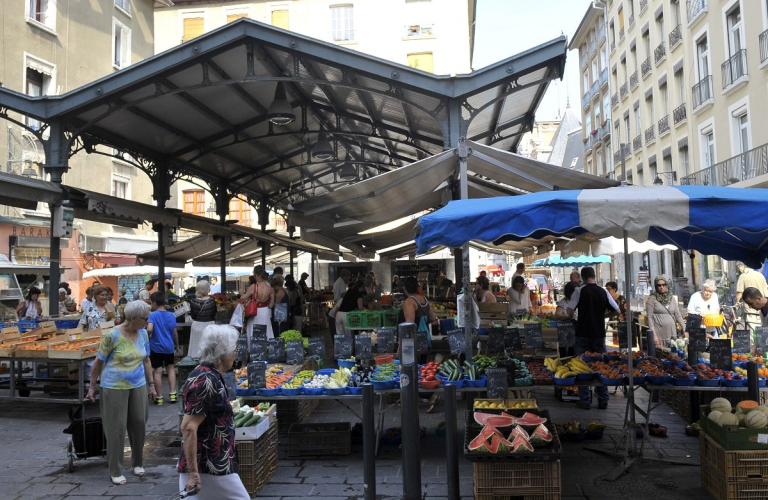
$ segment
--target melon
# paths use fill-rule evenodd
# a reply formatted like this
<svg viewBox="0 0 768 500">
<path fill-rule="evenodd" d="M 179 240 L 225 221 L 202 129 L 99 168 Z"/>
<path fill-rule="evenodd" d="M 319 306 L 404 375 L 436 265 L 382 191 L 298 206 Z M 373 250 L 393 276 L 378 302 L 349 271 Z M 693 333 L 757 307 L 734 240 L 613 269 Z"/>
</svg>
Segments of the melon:
<svg viewBox="0 0 768 500">
<path fill-rule="evenodd" d="M 722 413 L 728 413 L 732 412 L 732 407 L 731 403 L 727 399 L 720 397 L 713 399 L 710 405 L 710 411 L 719 411 Z"/>
<path fill-rule="evenodd" d="M 737 412 L 736 411 L 735 416 L 736 414 L 739 422 L 739 426 L 741 427 L 745 427 L 745 414 L 741 412 Z"/>
<path fill-rule="evenodd" d="M 513 444 L 504 438 L 498 435 L 494 434 L 492 438 L 492 448 L 496 449 L 496 453 L 507 453 L 513 448 Z"/>
<path fill-rule="evenodd" d="M 721 415 L 725 414 L 724 413 L 720 411 L 716 410 L 709 412 L 708 417 L 709 419 L 715 422 L 717 422 Z"/>
<path fill-rule="evenodd" d="M 717 422 L 721 426 L 739 426 L 739 420 L 738 416 L 732 413 L 722 413 Z"/>
<path fill-rule="evenodd" d="M 526 430 L 519 426 L 515 426 L 509 435 L 508 440 L 512 441 L 519 435 L 527 439 L 531 438 Z"/>
<path fill-rule="evenodd" d="M 535 431 L 531 434 L 530 441 L 532 445 L 537 446 L 544 446 L 548 444 L 552 441 L 553 437 L 547 428 L 542 424 L 537 427 Z"/>
<path fill-rule="evenodd" d="M 522 426 L 526 427 L 535 428 L 541 425 L 546 423 L 547 419 L 534 414 L 527 411 L 522 417 L 515 419 L 515 423 Z"/>
<path fill-rule="evenodd" d="M 750 400 L 745 400 L 738 403 L 737 406 L 738 409 L 745 413 L 747 413 L 752 410 L 756 409 L 759 405 L 756 401 Z"/>
<path fill-rule="evenodd" d="M 517 435 L 512 444 L 511 449 L 512 453 L 529 453 L 534 451 L 533 445 L 526 439 L 523 436 Z"/>
<path fill-rule="evenodd" d="M 490 453 L 496 453 L 498 450 L 499 442 L 495 442 L 491 439 L 495 436 L 501 437 L 498 430 L 491 426 L 486 426 L 481 429 L 479 434 L 468 444 L 468 448 L 470 451 Z"/>
<path fill-rule="evenodd" d="M 768 417 L 768 406 L 764 405 L 762 405 L 755 408 L 755 411 L 759 411 L 767 415 Z"/>
<path fill-rule="evenodd" d="M 763 412 L 756 410 L 752 410 L 745 415 L 744 422 L 746 427 L 751 428 L 763 428 L 768 426 L 768 417 Z"/>
</svg>

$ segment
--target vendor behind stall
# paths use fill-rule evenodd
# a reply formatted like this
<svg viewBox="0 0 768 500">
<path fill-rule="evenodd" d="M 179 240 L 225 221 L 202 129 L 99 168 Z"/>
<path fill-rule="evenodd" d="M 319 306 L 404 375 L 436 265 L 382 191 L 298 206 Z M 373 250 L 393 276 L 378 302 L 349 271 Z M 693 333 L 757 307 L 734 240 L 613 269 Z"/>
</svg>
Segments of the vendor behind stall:
<svg viewBox="0 0 768 500">
<path fill-rule="evenodd" d="M 42 305 L 39 300 L 42 291 L 36 287 L 31 287 L 28 292 L 26 298 L 17 305 L 16 313 L 19 319 L 25 319 L 32 320 L 36 319 L 43 314 L 42 309 Z"/>
<path fill-rule="evenodd" d="M 716 282 L 712 279 L 706 279 L 702 286 L 702 290 L 691 295 L 686 309 L 689 315 L 694 314 L 703 317 L 712 314 L 720 314 L 720 308 L 718 296 L 714 293 L 716 289 Z M 707 327 L 707 333 L 708 337 L 713 337 L 716 331 L 716 327 Z"/>
<path fill-rule="evenodd" d="M 531 305 L 530 294 L 525 283 L 525 278 L 522 276 L 516 276 L 513 280 L 511 288 L 508 293 L 509 306 L 508 310 L 510 314 L 515 314 L 519 311 L 524 310 L 526 314 L 530 312 L 532 304 Z"/>
<path fill-rule="evenodd" d="M 365 290 L 364 281 L 358 280 L 347 290 L 342 299 L 335 317 L 335 326 L 337 334 L 343 334 L 347 333 L 346 324 L 346 317 L 348 312 L 350 312 L 364 309 Z"/>
</svg>

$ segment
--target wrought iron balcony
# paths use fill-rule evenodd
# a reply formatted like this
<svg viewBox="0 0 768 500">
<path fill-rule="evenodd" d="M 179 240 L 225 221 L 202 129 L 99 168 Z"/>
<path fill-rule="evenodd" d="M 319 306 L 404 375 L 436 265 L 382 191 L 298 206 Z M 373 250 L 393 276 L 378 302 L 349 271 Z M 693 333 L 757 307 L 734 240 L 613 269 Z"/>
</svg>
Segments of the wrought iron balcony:
<svg viewBox="0 0 768 500">
<path fill-rule="evenodd" d="M 622 27 L 619 31 L 619 40 L 620 40 L 624 39 L 625 33 L 625 29 Z"/>
<path fill-rule="evenodd" d="M 650 73 L 652 66 L 650 57 L 649 57 L 641 63 L 641 70 L 642 78 L 645 79 L 648 75 Z"/>
<path fill-rule="evenodd" d="M 632 15 L 631 13 L 628 19 L 628 26 L 631 28 L 634 24 L 635 23 L 635 19 L 634 12 Z"/>
<path fill-rule="evenodd" d="M 642 139 L 640 135 L 638 135 L 633 139 L 632 144 L 632 148 L 634 152 L 635 152 L 639 151 L 642 147 Z"/>
<path fill-rule="evenodd" d="M 724 90 L 726 89 L 735 83 L 741 78 L 747 76 L 747 58 L 746 49 L 738 51 L 721 65 L 722 75 L 722 86 Z"/>
<path fill-rule="evenodd" d="M 639 81 L 638 73 L 636 70 L 630 77 L 629 81 L 630 83 L 630 89 L 633 90 L 637 87 L 638 87 Z"/>
<path fill-rule="evenodd" d="M 768 29 L 759 35 L 759 40 L 760 52 L 761 64 L 766 62 L 768 59 Z"/>
<path fill-rule="evenodd" d="M 654 50 L 654 56 L 655 64 L 657 65 L 665 58 L 666 52 L 665 43 L 661 42 L 659 46 Z"/>
<path fill-rule="evenodd" d="M 585 93 L 582 98 L 582 108 L 587 108 L 590 106 L 591 100 L 591 94 L 589 89 L 586 89 Z"/>
<path fill-rule="evenodd" d="M 622 101 L 628 97 L 628 87 L 627 83 L 624 83 L 620 88 L 620 96 Z"/>
<path fill-rule="evenodd" d="M 611 97 L 611 105 L 612 109 L 618 107 L 619 103 L 619 100 L 618 93 L 614 93 Z"/>
<path fill-rule="evenodd" d="M 615 165 L 620 163 L 621 161 L 621 154 L 620 150 L 613 152 L 613 157 L 614 163 Z"/>
<path fill-rule="evenodd" d="M 601 89 L 604 86 L 608 85 L 609 79 L 608 72 L 608 68 L 604 68 L 601 73 L 599 79 L 599 85 Z"/>
<path fill-rule="evenodd" d="M 595 39 L 591 39 L 588 46 L 589 55 L 591 56 L 595 53 L 596 49 L 596 41 Z"/>
<path fill-rule="evenodd" d="M 610 119 L 605 119 L 607 120 L 604 120 L 600 127 L 598 135 L 599 135 L 602 140 L 606 140 L 610 137 L 611 133 Z"/>
<path fill-rule="evenodd" d="M 648 5 L 648 0 L 640 0 L 640 9 L 641 15 L 643 11 L 644 12 Z"/>
<path fill-rule="evenodd" d="M 708 101 L 713 99 L 713 80 L 711 75 L 705 77 L 695 85 L 694 85 L 692 90 L 693 106 L 694 111 Z"/>
<path fill-rule="evenodd" d="M 707 0 L 687 0 L 687 18 L 689 25 L 700 15 L 703 15 L 707 10 Z"/>
<path fill-rule="evenodd" d="M 669 115 L 667 115 L 658 121 L 658 129 L 659 137 L 661 137 L 670 130 L 669 123 Z"/>
<path fill-rule="evenodd" d="M 584 151 L 585 153 L 592 149 L 593 143 L 593 136 L 589 133 L 588 133 L 584 141 Z"/>
<path fill-rule="evenodd" d="M 652 126 L 645 131 L 645 142 L 646 146 L 651 144 L 656 141 L 655 140 L 655 126 L 652 125 Z"/>
<path fill-rule="evenodd" d="M 673 121 L 675 126 L 683 122 L 687 119 L 687 114 L 685 102 L 679 106 L 673 110 Z"/>
<path fill-rule="evenodd" d="M 599 79 L 594 81 L 591 87 L 591 98 L 594 99 L 599 96 L 599 94 L 600 84 Z"/>
<path fill-rule="evenodd" d="M 768 173 L 768 144 L 764 144 L 746 152 L 684 177 L 680 180 L 682 185 L 696 185 L 725 186 L 764 175 Z"/>
<path fill-rule="evenodd" d="M 669 43 L 670 51 L 674 50 L 677 45 L 682 42 L 682 30 L 681 25 L 677 25 L 669 34 Z"/>
<path fill-rule="evenodd" d="M 624 149 L 625 153 L 625 158 L 630 158 L 631 154 L 632 156 L 632 151 L 627 144 Z"/>
</svg>

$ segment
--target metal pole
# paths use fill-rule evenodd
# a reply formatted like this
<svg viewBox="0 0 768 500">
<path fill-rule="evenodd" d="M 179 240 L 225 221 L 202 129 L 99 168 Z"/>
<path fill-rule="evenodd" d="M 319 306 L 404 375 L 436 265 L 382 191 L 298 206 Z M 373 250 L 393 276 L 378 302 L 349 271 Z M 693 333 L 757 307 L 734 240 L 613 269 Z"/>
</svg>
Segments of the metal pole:
<svg viewBox="0 0 768 500">
<path fill-rule="evenodd" d="M 374 413 L 374 391 L 371 383 L 364 383 L 362 393 L 363 444 L 364 462 L 364 496 L 365 500 L 376 500 L 376 480 L 375 465 L 376 439 Z"/>
<path fill-rule="evenodd" d="M 403 500 L 421 500 L 420 442 L 420 432 L 418 408 L 418 354 L 416 350 L 416 325 L 412 323 L 401 323 L 398 329 L 401 353 L 401 412 L 402 446 L 403 490 Z"/>
<path fill-rule="evenodd" d="M 60 243 L 60 237 L 53 237 L 53 230 L 55 213 L 61 205 L 60 202 L 55 204 L 50 204 L 49 207 L 51 214 L 51 233 L 49 253 L 49 288 L 48 292 L 49 306 L 48 316 L 57 316 L 59 312 L 58 292 L 60 280 L 60 262 L 61 258 Z M 61 188 L 61 182 L 57 183 Z"/>
<path fill-rule="evenodd" d="M 229 236 L 221 236 L 220 243 L 220 253 L 219 257 L 220 271 L 220 289 L 221 293 L 226 294 L 226 267 L 227 247 L 227 243 L 226 238 L 229 238 Z"/>
<path fill-rule="evenodd" d="M 165 258 L 164 235 L 167 229 L 164 225 L 160 224 L 157 229 L 158 239 L 158 274 L 157 272 L 158 286 L 157 290 L 165 294 Z"/>
<path fill-rule="evenodd" d="M 473 305 L 470 287 L 469 250 L 469 242 L 463 244 L 461 253 L 462 259 L 462 285 L 464 292 L 463 320 L 464 328 L 466 352 L 465 351 L 466 359 L 472 360 L 472 331 Z M 458 158 L 460 181 L 459 187 L 460 199 L 464 200 L 468 199 L 468 173 L 467 158 L 470 152 L 463 137 L 461 137 L 456 149 L 456 153 Z"/>
<path fill-rule="evenodd" d="M 312 253 L 311 256 L 311 267 L 310 271 L 311 279 L 311 286 L 313 290 L 315 287 L 315 272 L 316 254 Z"/>
<path fill-rule="evenodd" d="M 289 265 L 290 269 L 289 274 L 291 274 L 295 279 L 294 268 L 294 259 L 295 249 L 290 247 L 289 252 Z"/>
<path fill-rule="evenodd" d="M 747 363 L 748 391 L 748 399 L 755 401 L 759 401 L 759 379 L 757 369 L 757 365 L 754 361 L 750 361 Z"/>
<path fill-rule="evenodd" d="M 451 384 L 446 386 L 444 391 L 445 401 L 446 457 L 447 492 L 448 500 L 460 500 L 459 475 L 458 448 L 458 441 L 456 395 L 456 389 L 455 385 Z"/>
</svg>

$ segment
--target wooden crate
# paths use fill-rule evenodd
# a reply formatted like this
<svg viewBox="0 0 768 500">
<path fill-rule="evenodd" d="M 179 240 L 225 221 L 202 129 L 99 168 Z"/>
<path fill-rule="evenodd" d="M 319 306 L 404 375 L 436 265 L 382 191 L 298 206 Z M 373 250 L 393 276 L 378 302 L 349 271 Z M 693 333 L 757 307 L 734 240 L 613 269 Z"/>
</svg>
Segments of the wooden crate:
<svg viewBox="0 0 768 500">
<path fill-rule="evenodd" d="M 765 500 L 768 496 L 768 451 L 727 451 L 720 446 L 710 437 L 701 432 L 700 436 L 701 458 L 701 475 L 702 485 L 716 500 Z"/>
<path fill-rule="evenodd" d="M 703 435 L 705 434 L 721 447 L 726 450 L 758 450 L 766 453 L 766 459 L 768 459 L 768 444 L 761 444 L 758 440 L 758 436 L 766 433 L 766 429 L 762 428 L 742 428 L 738 426 L 721 426 L 707 417 L 710 411 L 709 405 L 702 405 L 700 408 L 700 423 Z"/>
<path fill-rule="evenodd" d="M 276 470 L 278 461 L 278 429 L 277 422 L 273 419 L 267 432 L 257 439 L 250 441 L 237 441 L 236 450 L 239 468 L 239 475 L 244 486 L 251 497 L 255 496 L 258 492 L 269 480 Z"/>
<path fill-rule="evenodd" d="M 560 461 L 536 461 L 517 460 L 513 461 L 499 461 L 477 462 L 473 463 L 474 492 L 475 499 L 490 500 L 559 500 L 561 496 L 561 466 Z"/>
</svg>

